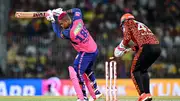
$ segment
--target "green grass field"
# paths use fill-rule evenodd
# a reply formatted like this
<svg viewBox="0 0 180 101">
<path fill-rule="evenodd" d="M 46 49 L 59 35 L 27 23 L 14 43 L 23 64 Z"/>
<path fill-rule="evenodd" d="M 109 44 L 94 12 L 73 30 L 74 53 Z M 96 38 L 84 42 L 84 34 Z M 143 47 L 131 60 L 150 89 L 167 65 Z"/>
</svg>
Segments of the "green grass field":
<svg viewBox="0 0 180 101">
<path fill-rule="evenodd" d="M 66 97 L 62 96 L 64 97 L 59 97 L 45 96 L 33 97 L 35 96 L 31 97 L 2 97 L 1 95 L 0 100 L 1 101 L 76 101 L 76 98 L 74 97 Z M 180 97 L 155 97 L 154 96 L 153 101 L 180 101 Z M 118 101 L 137 101 L 137 97 L 120 97 L 119 96 Z M 98 101 L 105 101 L 105 97 L 100 98 L 102 99 L 95 100 Z"/>
</svg>

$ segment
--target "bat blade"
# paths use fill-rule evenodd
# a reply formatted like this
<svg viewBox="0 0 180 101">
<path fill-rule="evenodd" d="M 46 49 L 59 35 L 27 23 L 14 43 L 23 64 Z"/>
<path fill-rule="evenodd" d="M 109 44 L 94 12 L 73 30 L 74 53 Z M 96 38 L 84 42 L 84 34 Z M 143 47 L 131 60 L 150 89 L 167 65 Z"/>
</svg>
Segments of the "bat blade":
<svg viewBox="0 0 180 101">
<path fill-rule="evenodd" d="M 44 11 L 42 12 L 16 12 L 15 15 L 16 18 L 41 18 L 46 16 L 46 12 Z"/>
</svg>

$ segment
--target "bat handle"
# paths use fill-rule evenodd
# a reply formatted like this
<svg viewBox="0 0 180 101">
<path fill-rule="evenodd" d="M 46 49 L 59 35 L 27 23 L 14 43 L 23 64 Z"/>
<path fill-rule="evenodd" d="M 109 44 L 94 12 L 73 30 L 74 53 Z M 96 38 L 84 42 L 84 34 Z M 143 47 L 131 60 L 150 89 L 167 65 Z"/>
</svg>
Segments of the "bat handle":
<svg viewBox="0 0 180 101">
<path fill-rule="evenodd" d="M 15 15 L 16 18 L 20 18 L 21 14 L 22 13 L 16 12 Z"/>
</svg>

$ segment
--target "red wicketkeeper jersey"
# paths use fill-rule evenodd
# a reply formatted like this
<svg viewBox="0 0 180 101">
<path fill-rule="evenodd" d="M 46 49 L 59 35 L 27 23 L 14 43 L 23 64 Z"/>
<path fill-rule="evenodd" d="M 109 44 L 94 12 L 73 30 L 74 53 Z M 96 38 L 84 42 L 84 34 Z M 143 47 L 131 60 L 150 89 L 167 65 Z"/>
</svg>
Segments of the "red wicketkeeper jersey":
<svg viewBox="0 0 180 101">
<path fill-rule="evenodd" d="M 123 43 L 126 47 L 129 42 L 131 40 L 140 47 L 144 44 L 159 44 L 159 42 L 155 35 L 152 32 L 147 26 L 140 22 L 133 20 L 129 20 L 125 22 L 124 23 L 122 27 L 123 29 L 123 36 L 124 34 Z"/>
</svg>

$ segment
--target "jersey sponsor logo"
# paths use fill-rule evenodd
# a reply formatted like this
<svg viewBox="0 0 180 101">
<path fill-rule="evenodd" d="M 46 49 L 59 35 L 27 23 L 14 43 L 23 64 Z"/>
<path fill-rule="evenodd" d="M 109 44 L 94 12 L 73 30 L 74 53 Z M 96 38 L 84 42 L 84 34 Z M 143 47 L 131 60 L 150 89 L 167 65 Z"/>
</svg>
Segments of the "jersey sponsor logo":
<svg viewBox="0 0 180 101">
<path fill-rule="evenodd" d="M 75 29 L 74 32 L 75 37 L 80 31 L 82 27 L 82 23 L 78 23 L 78 24 Z"/>
<path fill-rule="evenodd" d="M 80 41 L 81 44 L 81 42 L 86 43 L 88 40 L 88 33 L 89 33 L 87 29 L 86 29 L 84 25 L 83 27 L 80 31 L 80 34 L 76 35 L 76 38 L 75 39 Z"/>
</svg>

